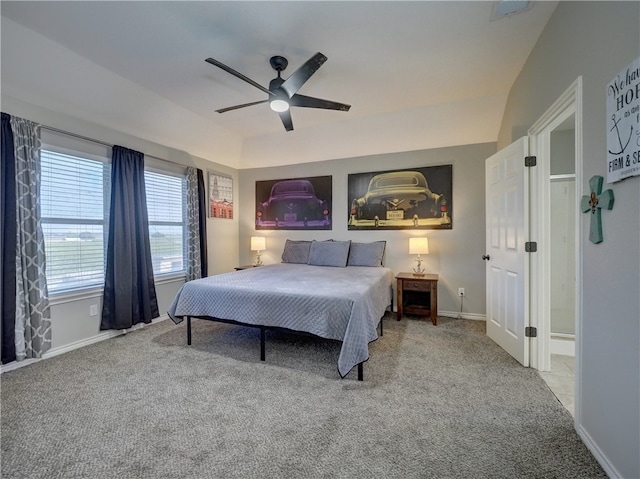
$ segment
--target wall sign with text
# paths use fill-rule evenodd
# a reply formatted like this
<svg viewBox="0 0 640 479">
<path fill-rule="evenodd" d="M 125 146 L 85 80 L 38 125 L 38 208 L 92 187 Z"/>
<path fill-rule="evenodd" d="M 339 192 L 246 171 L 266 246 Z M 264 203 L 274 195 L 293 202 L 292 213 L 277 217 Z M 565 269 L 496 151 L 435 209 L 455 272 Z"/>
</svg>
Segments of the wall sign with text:
<svg viewBox="0 0 640 479">
<path fill-rule="evenodd" d="M 632 176 L 640 176 L 640 57 L 622 70 L 607 86 L 606 112 L 607 132 L 607 183 L 616 182 Z"/>
</svg>

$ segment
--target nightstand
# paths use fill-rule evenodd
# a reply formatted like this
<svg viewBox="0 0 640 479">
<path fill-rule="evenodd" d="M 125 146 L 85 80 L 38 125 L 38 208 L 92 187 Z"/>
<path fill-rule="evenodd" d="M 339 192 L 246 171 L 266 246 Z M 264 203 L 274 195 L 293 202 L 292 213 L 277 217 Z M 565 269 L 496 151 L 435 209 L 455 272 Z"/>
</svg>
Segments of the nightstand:
<svg viewBox="0 0 640 479">
<path fill-rule="evenodd" d="M 255 265 L 251 264 L 249 265 L 245 265 L 234 267 L 235 270 L 238 271 L 255 267 L 258 267 Z"/>
<path fill-rule="evenodd" d="M 438 274 L 426 274 L 422 276 L 414 276 L 413 273 L 400 273 L 396 276 L 397 284 L 397 320 L 400 320 L 404 314 L 409 314 L 430 317 L 432 323 L 437 326 L 437 290 Z"/>
</svg>

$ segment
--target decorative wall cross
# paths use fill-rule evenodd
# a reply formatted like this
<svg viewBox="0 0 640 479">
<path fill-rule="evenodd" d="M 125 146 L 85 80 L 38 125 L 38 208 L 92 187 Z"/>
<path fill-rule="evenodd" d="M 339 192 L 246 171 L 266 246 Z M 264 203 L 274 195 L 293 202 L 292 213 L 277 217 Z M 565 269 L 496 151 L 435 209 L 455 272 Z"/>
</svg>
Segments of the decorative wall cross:
<svg viewBox="0 0 640 479">
<path fill-rule="evenodd" d="M 613 191 L 609 189 L 602 191 L 603 180 L 602 176 L 595 175 L 589 180 L 590 192 L 590 196 L 583 195 L 581 202 L 581 209 L 583 213 L 591 212 L 590 230 L 589 239 L 592 243 L 597 244 L 603 241 L 601 213 L 602 208 L 609 210 L 613 209 L 614 199 Z"/>
</svg>

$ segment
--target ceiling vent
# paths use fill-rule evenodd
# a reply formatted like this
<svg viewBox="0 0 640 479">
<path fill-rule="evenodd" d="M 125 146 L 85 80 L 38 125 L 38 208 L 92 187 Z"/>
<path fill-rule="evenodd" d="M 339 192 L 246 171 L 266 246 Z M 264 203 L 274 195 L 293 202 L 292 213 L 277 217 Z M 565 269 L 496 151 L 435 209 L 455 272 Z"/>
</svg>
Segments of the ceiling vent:
<svg viewBox="0 0 640 479">
<path fill-rule="evenodd" d="M 494 2 L 490 19 L 491 21 L 506 17 L 510 17 L 516 14 L 530 9 L 533 5 L 533 1 L 525 0 L 500 0 Z"/>
</svg>

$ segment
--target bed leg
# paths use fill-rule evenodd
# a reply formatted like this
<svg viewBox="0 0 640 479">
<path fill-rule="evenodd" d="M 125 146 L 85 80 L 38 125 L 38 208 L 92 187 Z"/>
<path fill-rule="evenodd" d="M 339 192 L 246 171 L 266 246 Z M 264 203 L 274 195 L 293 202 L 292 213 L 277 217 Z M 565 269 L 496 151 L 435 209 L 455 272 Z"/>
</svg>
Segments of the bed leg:
<svg viewBox="0 0 640 479">
<path fill-rule="evenodd" d="M 358 366 L 358 381 L 363 381 L 363 363 L 359 363 Z"/>
<path fill-rule="evenodd" d="M 187 316 L 187 344 L 190 345 L 191 345 L 192 340 L 191 323 L 191 317 L 189 316 Z"/>
<path fill-rule="evenodd" d="M 384 315 L 380 320 L 380 336 L 383 336 L 383 325 Z"/>
<path fill-rule="evenodd" d="M 265 329 L 266 328 L 262 327 L 260 328 L 261 334 L 261 343 L 260 347 L 261 351 L 261 355 L 260 357 L 261 361 L 265 361 Z"/>
</svg>

